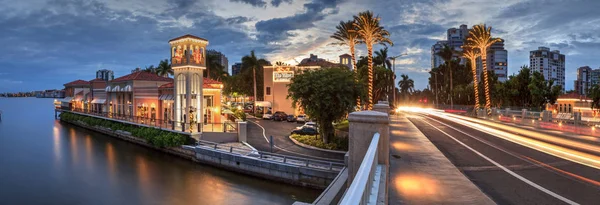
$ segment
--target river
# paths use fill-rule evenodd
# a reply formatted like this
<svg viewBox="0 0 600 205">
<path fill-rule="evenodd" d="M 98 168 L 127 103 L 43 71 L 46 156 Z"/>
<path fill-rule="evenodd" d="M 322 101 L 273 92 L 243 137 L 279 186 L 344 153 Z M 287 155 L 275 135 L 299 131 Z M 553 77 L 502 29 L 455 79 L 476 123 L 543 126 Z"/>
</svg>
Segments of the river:
<svg viewBox="0 0 600 205">
<path fill-rule="evenodd" d="M 196 163 L 64 123 L 54 119 L 53 99 L 23 98 L 0 98 L 0 109 L 3 113 L 0 125 L 0 204 L 155 204 L 232 204 L 236 205 L 249 204 L 291 204 L 295 201 L 312 202 L 321 191 L 298 187 L 244 175 Z"/>
</svg>

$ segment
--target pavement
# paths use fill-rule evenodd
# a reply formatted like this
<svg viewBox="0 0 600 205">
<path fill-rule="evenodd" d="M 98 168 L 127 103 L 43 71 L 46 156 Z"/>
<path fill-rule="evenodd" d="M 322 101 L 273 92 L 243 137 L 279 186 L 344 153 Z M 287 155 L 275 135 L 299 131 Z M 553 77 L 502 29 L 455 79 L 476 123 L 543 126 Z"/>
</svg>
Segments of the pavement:
<svg viewBox="0 0 600 205">
<path fill-rule="evenodd" d="M 343 162 L 344 158 L 344 154 L 327 152 L 300 147 L 292 142 L 288 137 L 293 129 L 303 124 L 293 122 L 279 121 L 265 120 L 248 117 L 248 128 L 247 143 L 260 151 L 270 152 L 271 150 L 269 140 L 270 136 L 273 136 L 274 147 L 273 148 L 273 153 L 296 156 L 299 157 L 310 158 L 320 160 L 329 160 L 339 162 Z"/>
<path fill-rule="evenodd" d="M 500 138 L 507 135 L 497 131 L 482 131 L 482 125 L 467 125 L 459 121 L 428 115 L 409 115 L 408 119 L 471 181 L 481 190 L 495 202 L 499 204 L 597 204 L 600 199 L 600 173 L 597 169 L 552 155 Z M 518 136 L 531 138 L 524 132 Z"/>
<path fill-rule="evenodd" d="M 392 116 L 390 126 L 390 179 L 388 192 L 389 196 L 389 204 L 454 204 L 458 205 L 471 204 L 494 204 L 494 202 L 457 169 L 436 147 L 429 140 L 422 132 L 417 129 L 405 116 Z"/>
</svg>

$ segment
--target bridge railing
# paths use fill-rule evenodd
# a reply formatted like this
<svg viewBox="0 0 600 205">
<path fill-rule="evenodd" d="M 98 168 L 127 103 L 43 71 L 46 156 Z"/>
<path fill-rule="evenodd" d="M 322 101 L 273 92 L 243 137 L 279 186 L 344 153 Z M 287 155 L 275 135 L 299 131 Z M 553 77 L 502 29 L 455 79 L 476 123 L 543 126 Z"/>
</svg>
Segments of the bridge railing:
<svg viewBox="0 0 600 205">
<path fill-rule="evenodd" d="M 348 189 L 344 195 L 340 203 L 342 205 L 353 205 L 374 204 L 376 200 L 378 194 L 372 192 L 377 191 L 378 184 L 372 184 L 378 182 L 377 171 L 381 172 L 381 170 L 377 163 L 378 155 L 378 145 L 380 136 L 379 133 L 375 133 L 375 134 L 362 161 L 358 170 Z"/>
</svg>

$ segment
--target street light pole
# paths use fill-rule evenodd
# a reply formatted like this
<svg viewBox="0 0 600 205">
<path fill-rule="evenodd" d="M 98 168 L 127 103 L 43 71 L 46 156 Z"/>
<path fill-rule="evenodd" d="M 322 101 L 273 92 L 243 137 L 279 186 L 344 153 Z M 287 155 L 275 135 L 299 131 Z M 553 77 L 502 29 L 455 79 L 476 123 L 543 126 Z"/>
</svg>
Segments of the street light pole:
<svg viewBox="0 0 600 205">
<path fill-rule="evenodd" d="M 390 57 L 388 58 L 392 59 L 393 63 L 392 69 L 393 71 L 392 92 L 393 90 L 393 105 L 396 106 L 397 102 L 396 96 L 396 92 L 395 87 L 396 89 L 395 82 L 396 77 L 395 70 L 395 59 L 399 57 L 409 55 L 406 53 L 401 54 L 396 56 Z"/>
</svg>

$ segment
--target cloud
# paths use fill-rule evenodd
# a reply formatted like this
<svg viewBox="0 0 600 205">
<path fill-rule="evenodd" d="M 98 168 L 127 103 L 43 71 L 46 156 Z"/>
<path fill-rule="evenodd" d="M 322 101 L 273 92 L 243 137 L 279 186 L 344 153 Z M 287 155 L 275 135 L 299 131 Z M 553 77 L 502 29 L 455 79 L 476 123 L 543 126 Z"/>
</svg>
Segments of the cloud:
<svg viewBox="0 0 600 205">
<path fill-rule="evenodd" d="M 283 2 L 285 2 L 290 4 L 294 1 L 292 0 L 272 0 L 271 3 L 272 6 L 277 7 Z"/>
<path fill-rule="evenodd" d="M 266 2 L 262 0 L 231 0 L 229 1 L 234 2 L 245 3 L 251 5 L 255 7 L 264 7 L 262 8 L 266 7 Z"/>
</svg>

